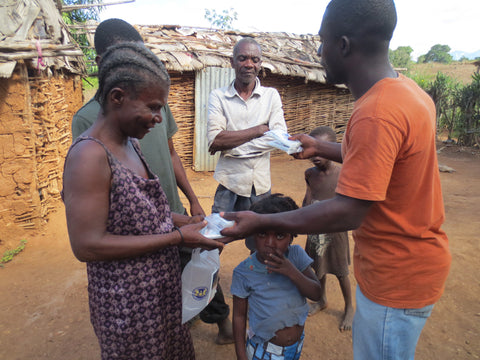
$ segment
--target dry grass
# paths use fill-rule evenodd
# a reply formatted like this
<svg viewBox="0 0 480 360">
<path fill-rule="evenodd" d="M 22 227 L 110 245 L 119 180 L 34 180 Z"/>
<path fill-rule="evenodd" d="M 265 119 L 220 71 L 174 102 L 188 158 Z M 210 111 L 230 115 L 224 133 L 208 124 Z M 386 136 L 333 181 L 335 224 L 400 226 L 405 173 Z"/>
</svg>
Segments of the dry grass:
<svg viewBox="0 0 480 360">
<path fill-rule="evenodd" d="M 440 72 L 464 84 L 467 84 L 471 82 L 473 73 L 477 71 L 477 67 L 471 62 L 455 62 L 450 64 L 433 63 L 423 64 L 414 64 L 410 67 L 409 72 L 409 76 L 411 75 L 417 77 L 424 78 L 427 80 L 434 80 L 437 73 Z"/>
</svg>

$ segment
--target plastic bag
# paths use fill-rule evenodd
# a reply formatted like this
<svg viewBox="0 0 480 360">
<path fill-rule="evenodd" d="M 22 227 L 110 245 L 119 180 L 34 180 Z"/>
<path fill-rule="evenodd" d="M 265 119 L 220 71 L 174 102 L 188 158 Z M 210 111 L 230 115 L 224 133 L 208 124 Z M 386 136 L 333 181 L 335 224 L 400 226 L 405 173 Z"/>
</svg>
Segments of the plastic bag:
<svg viewBox="0 0 480 360">
<path fill-rule="evenodd" d="M 208 251 L 197 248 L 192 251 L 192 257 L 185 267 L 182 274 L 182 324 L 188 321 L 201 312 L 213 298 L 216 292 L 218 281 L 218 274 L 220 265 L 219 254 L 219 249 Z"/>
<path fill-rule="evenodd" d="M 220 234 L 220 231 L 227 227 L 230 227 L 234 225 L 234 221 L 230 221 L 225 219 L 221 217 L 219 213 L 213 213 L 205 218 L 207 221 L 207 225 L 199 231 L 204 236 L 211 239 L 216 239 L 224 237 L 224 236 Z"/>
<path fill-rule="evenodd" d="M 265 132 L 265 134 L 268 138 L 272 139 L 268 144 L 272 146 L 286 152 L 290 155 L 294 153 L 300 152 L 303 150 L 301 146 L 301 142 L 297 140 L 289 140 L 290 134 L 272 130 Z"/>
</svg>

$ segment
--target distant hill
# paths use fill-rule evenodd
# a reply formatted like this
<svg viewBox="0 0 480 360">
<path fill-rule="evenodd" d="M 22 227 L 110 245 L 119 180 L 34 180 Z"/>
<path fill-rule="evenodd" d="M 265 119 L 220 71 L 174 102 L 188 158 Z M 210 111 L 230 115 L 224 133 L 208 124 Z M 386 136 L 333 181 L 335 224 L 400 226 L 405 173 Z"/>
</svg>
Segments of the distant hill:
<svg viewBox="0 0 480 360">
<path fill-rule="evenodd" d="M 451 51 L 450 54 L 453 58 L 453 60 L 458 60 L 463 57 L 465 57 L 468 59 L 472 60 L 478 57 L 480 57 L 480 50 L 478 50 L 478 51 L 470 53 L 465 52 L 461 51 Z"/>
</svg>

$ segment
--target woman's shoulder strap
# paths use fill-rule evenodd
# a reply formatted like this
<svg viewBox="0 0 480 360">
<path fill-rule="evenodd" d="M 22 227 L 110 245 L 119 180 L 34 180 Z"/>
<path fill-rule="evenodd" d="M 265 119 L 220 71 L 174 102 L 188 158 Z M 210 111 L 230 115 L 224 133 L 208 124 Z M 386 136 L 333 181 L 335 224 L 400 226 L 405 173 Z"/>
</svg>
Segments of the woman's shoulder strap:
<svg viewBox="0 0 480 360">
<path fill-rule="evenodd" d="M 83 141 L 93 141 L 97 143 L 101 146 L 102 146 L 106 153 L 109 162 L 111 165 L 115 158 L 113 155 L 103 142 L 96 138 L 89 136 L 83 135 L 85 136 L 80 136 L 74 140 L 72 144 L 69 149 L 65 159 L 65 161 L 68 157 L 73 148 L 78 144 Z"/>
</svg>

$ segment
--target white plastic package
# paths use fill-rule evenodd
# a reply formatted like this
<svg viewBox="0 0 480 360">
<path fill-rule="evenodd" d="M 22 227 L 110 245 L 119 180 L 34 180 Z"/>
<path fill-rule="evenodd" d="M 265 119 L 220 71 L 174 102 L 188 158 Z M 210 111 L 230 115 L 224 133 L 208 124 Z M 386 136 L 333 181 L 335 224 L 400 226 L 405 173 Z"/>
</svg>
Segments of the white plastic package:
<svg viewBox="0 0 480 360">
<path fill-rule="evenodd" d="M 201 312 L 213 298 L 216 292 L 218 281 L 218 274 L 220 265 L 219 254 L 219 249 L 208 251 L 197 248 L 192 251 L 192 257 L 185 267 L 182 273 L 182 324 L 185 323 Z"/>
<path fill-rule="evenodd" d="M 229 221 L 221 217 L 219 213 L 213 213 L 205 218 L 207 221 L 207 225 L 199 231 L 202 235 L 211 239 L 216 239 L 225 237 L 219 232 L 225 228 L 230 227 L 234 225 L 234 221 Z"/>
<path fill-rule="evenodd" d="M 300 152 L 303 150 L 301 146 L 301 142 L 297 140 L 289 140 L 290 134 L 281 132 L 280 131 L 270 130 L 265 133 L 266 136 L 272 139 L 268 144 L 272 146 L 286 152 L 290 155 L 296 153 Z"/>
</svg>

